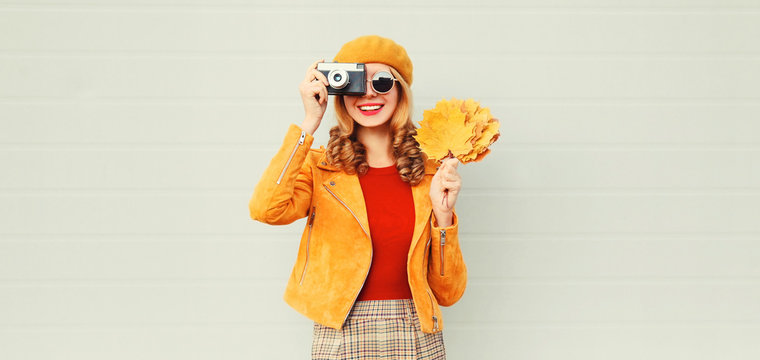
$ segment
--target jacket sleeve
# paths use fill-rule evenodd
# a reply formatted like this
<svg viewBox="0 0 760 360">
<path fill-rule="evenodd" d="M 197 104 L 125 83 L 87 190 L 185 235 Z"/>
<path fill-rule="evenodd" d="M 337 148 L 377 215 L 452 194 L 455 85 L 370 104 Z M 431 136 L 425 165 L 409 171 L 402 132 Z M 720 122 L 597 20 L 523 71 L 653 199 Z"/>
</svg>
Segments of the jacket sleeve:
<svg viewBox="0 0 760 360">
<path fill-rule="evenodd" d="M 250 215 L 252 219 L 275 225 L 288 224 L 307 215 L 311 201 L 312 193 L 312 175 L 311 168 L 306 161 L 311 145 L 314 140 L 313 136 L 307 133 L 297 125 L 291 123 L 282 145 L 264 172 L 254 191 L 249 203 Z"/>
<path fill-rule="evenodd" d="M 457 302 L 462 296 L 465 290 L 467 279 L 467 269 L 460 249 L 458 235 L 458 218 L 454 212 L 451 225 L 447 227 L 439 227 L 434 215 L 432 220 L 431 237 L 431 249 L 428 273 L 428 282 L 439 304 L 443 306 L 450 306 Z"/>
</svg>

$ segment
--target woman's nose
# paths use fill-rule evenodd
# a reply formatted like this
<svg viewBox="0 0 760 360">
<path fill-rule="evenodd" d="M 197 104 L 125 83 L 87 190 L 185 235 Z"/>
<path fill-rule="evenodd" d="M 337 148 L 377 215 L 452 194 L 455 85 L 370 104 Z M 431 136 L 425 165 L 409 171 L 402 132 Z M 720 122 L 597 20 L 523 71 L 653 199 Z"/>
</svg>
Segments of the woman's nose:
<svg viewBox="0 0 760 360">
<path fill-rule="evenodd" d="M 372 88 L 371 80 L 367 80 L 366 83 L 366 89 L 364 97 L 368 97 L 368 98 L 372 97 L 377 96 L 377 93 L 375 92 L 373 86 Z"/>
</svg>

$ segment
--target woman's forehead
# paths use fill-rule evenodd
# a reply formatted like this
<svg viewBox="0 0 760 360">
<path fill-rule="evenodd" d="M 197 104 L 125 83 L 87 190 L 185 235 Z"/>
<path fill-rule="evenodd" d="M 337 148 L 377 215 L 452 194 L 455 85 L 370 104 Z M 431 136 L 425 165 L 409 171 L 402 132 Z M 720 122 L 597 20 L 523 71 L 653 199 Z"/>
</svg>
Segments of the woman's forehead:
<svg viewBox="0 0 760 360">
<path fill-rule="evenodd" d="M 366 63 L 365 66 L 366 66 L 366 70 L 370 75 L 376 73 L 374 72 L 383 71 L 390 71 L 391 67 L 389 65 L 381 63 Z"/>
</svg>

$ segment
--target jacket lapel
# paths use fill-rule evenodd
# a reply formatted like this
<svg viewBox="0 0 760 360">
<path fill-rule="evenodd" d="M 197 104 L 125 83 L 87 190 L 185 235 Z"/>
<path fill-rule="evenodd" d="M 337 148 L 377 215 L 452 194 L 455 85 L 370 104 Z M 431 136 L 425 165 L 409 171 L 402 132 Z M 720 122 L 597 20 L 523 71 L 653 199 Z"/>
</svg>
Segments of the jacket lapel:
<svg viewBox="0 0 760 360">
<path fill-rule="evenodd" d="M 369 238 L 371 237 L 365 201 L 359 180 L 356 174 L 351 175 L 338 171 L 322 182 L 322 186 L 336 198 L 356 219 Z"/>
</svg>

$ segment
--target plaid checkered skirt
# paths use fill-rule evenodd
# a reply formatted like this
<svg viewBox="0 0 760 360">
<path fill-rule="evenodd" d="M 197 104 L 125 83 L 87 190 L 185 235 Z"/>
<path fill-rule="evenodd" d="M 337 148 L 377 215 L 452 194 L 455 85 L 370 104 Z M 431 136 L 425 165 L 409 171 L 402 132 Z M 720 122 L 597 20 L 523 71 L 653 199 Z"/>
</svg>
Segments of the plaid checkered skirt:
<svg viewBox="0 0 760 360">
<path fill-rule="evenodd" d="M 326 360 L 343 359 L 446 359 L 442 332 L 431 334 L 422 332 L 417 314 L 412 299 L 399 299 L 395 300 L 380 300 L 356 301 L 342 329 L 338 330 L 314 322 L 312 350 L 312 359 Z"/>
</svg>

